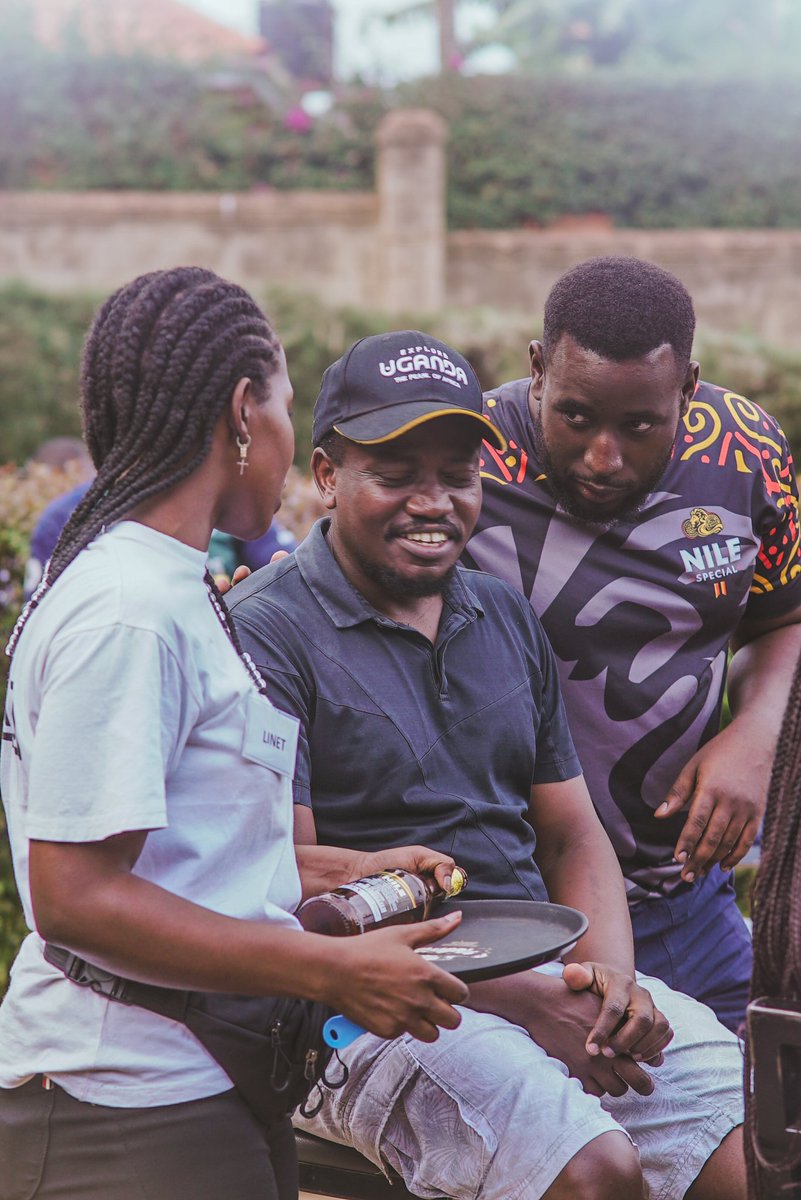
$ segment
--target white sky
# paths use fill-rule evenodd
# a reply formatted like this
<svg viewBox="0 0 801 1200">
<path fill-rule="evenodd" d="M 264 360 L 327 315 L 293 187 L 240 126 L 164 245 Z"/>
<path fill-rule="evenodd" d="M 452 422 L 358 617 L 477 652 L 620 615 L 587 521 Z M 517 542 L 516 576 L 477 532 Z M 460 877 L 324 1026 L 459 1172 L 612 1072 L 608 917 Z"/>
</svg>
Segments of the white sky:
<svg viewBox="0 0 801 1200">
<path fill-rule="evenodd" d="M 389 27 L 382 19 L 380 14 L 400 10 L 408 0 L 333 0 L 336 15 L 335 38 L 335 71 L 340 78 L 347 79 L 358 73 L 368 81 L 390 84 L 397 81 L 435 73 L 438 66 L 438 50 L 434 21 L 422 17 L 408 18 Z M 251 33 L 257 30 L 257 0 L 183 0 L 187 4 L 243 32 Z M 460 6 L 459 19 L 467 23 L 468 29 L 481 21 L 481 2 Z"/>
</svg>

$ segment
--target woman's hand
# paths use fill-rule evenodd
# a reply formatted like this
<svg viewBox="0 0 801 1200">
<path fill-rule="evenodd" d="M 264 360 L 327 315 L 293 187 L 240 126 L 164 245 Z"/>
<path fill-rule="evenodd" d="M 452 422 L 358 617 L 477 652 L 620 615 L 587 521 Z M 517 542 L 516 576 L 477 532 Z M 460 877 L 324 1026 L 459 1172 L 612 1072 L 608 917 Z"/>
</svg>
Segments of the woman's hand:
<svg viewBox="0 0 801 1200">
<path fill-rule="evenodd" d="M 374 1034 L 389 1039 L 407 1032 L 421 1041 L 432 1042 L 439 1037 L 439 1028 L 454 1029 L 462 1018 L 453 1005 L 468 1000 L 467 985 L 413 951 L 440 939 L 457 927 L 462 915 L 458 912 L 416 925 L 376 929 L 367 935 L 336 939 L 336 954 L 325 985 L 323 997 L 334 1008 Z"/>
</svg>

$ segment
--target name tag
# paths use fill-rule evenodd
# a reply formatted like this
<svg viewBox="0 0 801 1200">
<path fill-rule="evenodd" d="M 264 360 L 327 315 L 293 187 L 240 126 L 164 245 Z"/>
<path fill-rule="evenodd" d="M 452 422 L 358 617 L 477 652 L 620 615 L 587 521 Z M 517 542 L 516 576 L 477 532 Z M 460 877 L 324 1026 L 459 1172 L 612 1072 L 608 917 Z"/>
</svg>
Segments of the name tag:
<svg viewBox="0 0 801 1200">
<path fill-rule="evenodd" d="M 299 720 L 274 707 L 264 696 L 254 692 L 248 695 L 245 728 L 242 746 L 242 757 L 270 768 L 279 774 L 290 777 L 294 775 L 299 725 Z"/>
</svg>

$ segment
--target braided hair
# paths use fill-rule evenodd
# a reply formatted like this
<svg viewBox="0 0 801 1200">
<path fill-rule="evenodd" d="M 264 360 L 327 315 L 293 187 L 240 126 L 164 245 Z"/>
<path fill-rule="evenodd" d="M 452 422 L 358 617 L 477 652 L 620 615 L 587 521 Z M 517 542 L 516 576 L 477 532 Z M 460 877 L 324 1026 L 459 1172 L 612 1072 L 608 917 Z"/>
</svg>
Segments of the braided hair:
<svg viewBox="0 0 801 1200">
<path fill-rule="evenodd" d="M 143 274 L 111 295 L 100 308 L 86 337 L 81 366 L 81 407 L 84 437 L 98 474 L 65 525 L 39 585 L 18 620 L 5 652 L 11 657 L 30 614 L 77 554 L 111 523 L 120 520 L 139 505 L 189 476 L 208 455 L 216 422 L 240 378 L 250 377 L 257 395 L 265 396 L 281 350 L 277 336 L 259 306 L 245 290 L 202 268 L 182 267 Z M 214 584 L 217 601 L 223 602 Z"/>
<path fill-rule="evenodd" d="M 751 992 L 752 998 L 766 998 L 782 1007 L 801 1004 L 801 662 L 800 658 L 796 669 L 776 749 L 766 808 L 759 868 L 752 899 L 754 961 Z M 798 1167 L 801 1162 L 801 1142 L 782 1159 L 767 1159 L 760 1150 L 751 1072 L 750 1047 L 747 1041 L 745 1066 L 746 1128 L 745 1144 L 751 1196 L 760 1198 L 774 1194 L 770 1178 Z"/>
</svg>

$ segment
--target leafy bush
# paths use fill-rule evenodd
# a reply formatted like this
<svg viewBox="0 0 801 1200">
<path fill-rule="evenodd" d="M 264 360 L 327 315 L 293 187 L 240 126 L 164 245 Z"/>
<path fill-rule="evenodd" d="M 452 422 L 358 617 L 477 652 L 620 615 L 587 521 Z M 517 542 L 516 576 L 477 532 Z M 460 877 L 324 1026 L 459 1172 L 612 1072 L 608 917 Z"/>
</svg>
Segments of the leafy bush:
<svg viewBox="0 0 801 1200">
<path fill-rule="evenodd" d="M 450 123 L 448 214 L 451 227 L 505 227 L 547 223 L 564 214 L 606 213 L 616 225 L 640 227 L 795 226 L 801 222 L 801 196 L 795 184 L 793 146 L 801 133 L 801 85 L 791 79 L 784 82 L 683 80 L 663 81 L 507 77 L 426 81 L 409 92 L 415 102 L 438 110 Z"/>
<path fill-rule="evenodd" d="M 231 190 L 266 184 L 281 187 L 326 186 L 349 188 L 369 186 L 372 157 L 371 129 L 376 117 L 368 95 L 352 106 L 345 99 L 334 118 L 319 124 L 308 134 L 295 132 L 286 120 L 288 101 L 257 65 L 228 68 L 214 66 L 190 67 L 176 61 L 142 55 L 90 54 L 77 31 L 64 51 L 50 51 L 38 44 L 23 6 L 0 15 L 0 43 L 5 47 L 0 67 L 0 188 L 197 190 Z"/>
<path fill-rule="evenodd" d="M 83 297 L 55 298 L 18 284 L 0 286 L 0 427 L 3 431 L 4 457 L 21 462 L 34 453 L 41 442 L 50 437 L 81 434 L 78 404 L 78 366 L 83 338 L 96 306 L 94 299 Z"/>
<path fill-rule="evenodd" d="M 24 22 L 24 7 L 14 28 L 0 20 L 0 40 L 5 50 L 0 66 L 0 188 L 113 188 L 234 190 L 255 187 L 352 189 L 373 187 L 375 126 L 385 111 L 396 106 L 428 106 L 449 121 L 447 214 L 451 227 L 503 228 L 547 223 L 564 214 L 606 213 L 618 226 L 653 227 L 724 226 L 785 227 L 801 223 L 801 190 L 796 186 L 795 149 L 801 139 L 801 83 L 793 72 L 781 77 L 657 72 L 647 79 L 594 73 L 583 77 L 556 74 L 432 79 L 391 90 L 342 88 L 331 111 L 301 132 L 287 119 L 292 99 L 255 67 L 220 70 L 139 56 L 91 55 L 77 38 L 58 54 L 38 46 Z"/>
</svg>

